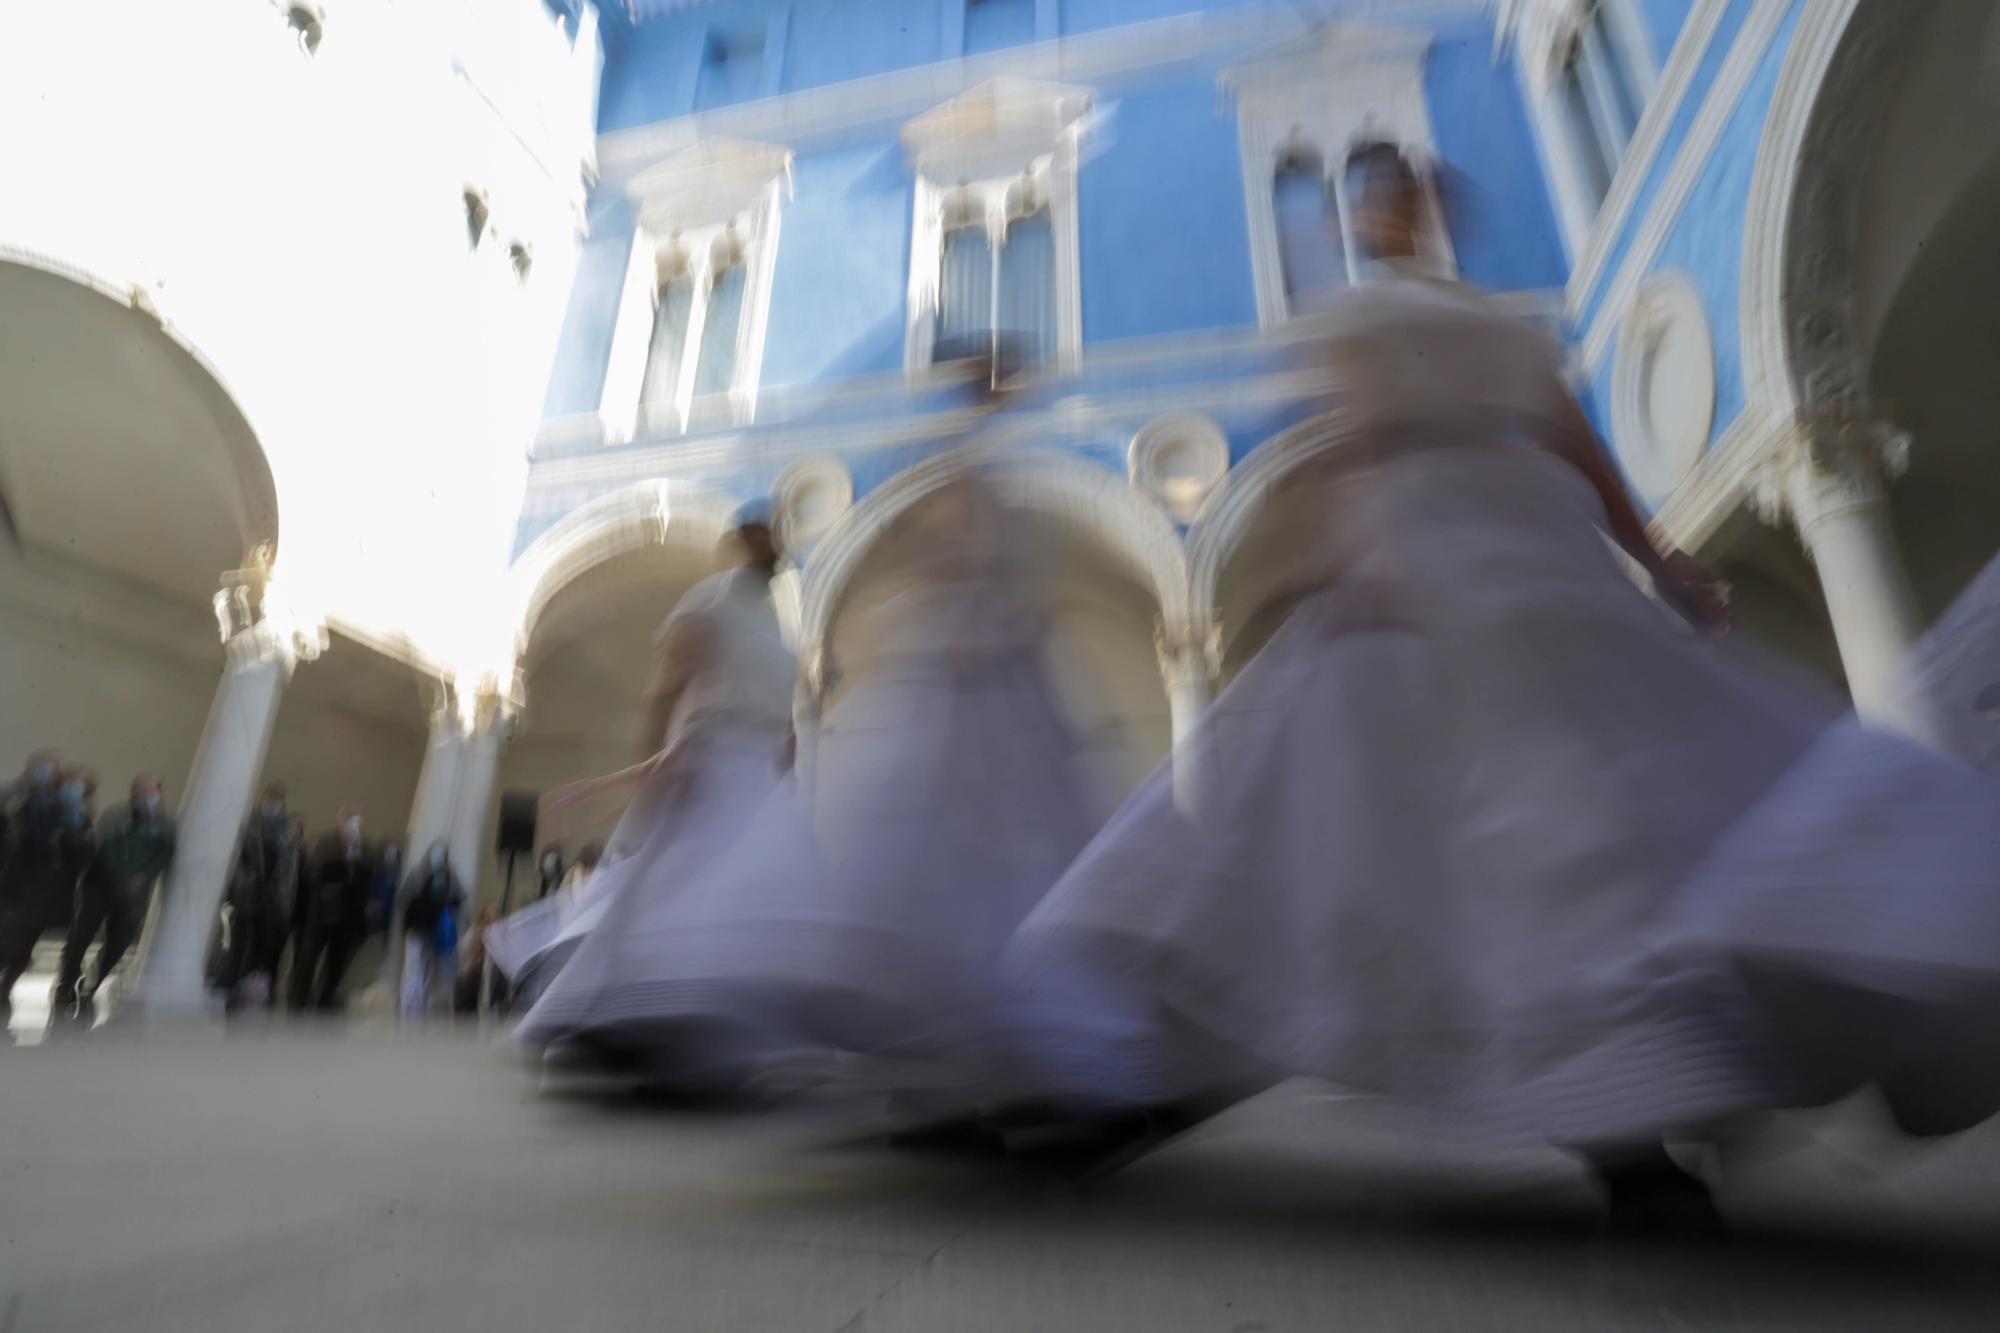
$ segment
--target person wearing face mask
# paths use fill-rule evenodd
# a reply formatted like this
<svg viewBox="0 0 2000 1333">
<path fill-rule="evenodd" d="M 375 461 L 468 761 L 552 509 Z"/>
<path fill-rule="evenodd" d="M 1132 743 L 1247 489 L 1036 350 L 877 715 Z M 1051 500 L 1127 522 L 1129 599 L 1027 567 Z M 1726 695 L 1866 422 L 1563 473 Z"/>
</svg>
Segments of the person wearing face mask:
<svg viewBox="0 0 2000 1333">
<path fill-rule="evenodd" d="M 52 1009 L 52 1024 L 71 1019 L 88 1022 L 92 998 L 138 936 L 143 925 L 155 884 L 171 863 L 175 844 L 175 824 L 164 808 L 161 778 L 143 773 L 133 780 L 128 801 L 106 812 L 97 831 L 95 853 L 83 873 L 78 887 L 76 913 L 65 941 Z M 83 955 L 102 929 L 104 938 L 88 982 L 83 981 Z"/>
<path fill-rule="evenodd" d="M 560 844 L 550 843 L 544 847 L 539 864 L 539 884 L 536 896 L 537 900 L 547 897 L 561 886 L 564 872 L 563 850 Z"/>
<path fill-rule="evenodd" d="M 287 811 L 285 787 L 275 782 L 266 786 L 241 835 L 237 859 L 220 912 L 218 937 L 210 983 L 223 993 L 230 1010 L 268 1005 L 294 915 L 302 872 L 303 828 Z"/>
<path fill-rule="evenodd" d="M 447 847 L 442 839 L 434 842 L 422 863 L 414 870 L 405 886 L 402 916 L 404 946 L 402 1012 L 405 1021 L 420 1021 L 428 1010 L 434 988 L 452 976 L 457 953 L 459 923 L 466 897 L 450 865 Z"/>
<path fill-rule="evenodd" d="M 64 871 L 64 808 L 61 793 L 61 766 L 58 752 L 43 749 L 30 755 L 5 805 L 6 843 L 0 854 L 0 1035 L 5 1033 L 12 988 L 31 963 L 34 946 L 46 924 L 48 901 L 59 893 Z"/>
<path fill-rule="evenodd" d="M 324 1011 L 337 1008 L 341 984 L 354 955 L 367 935 L 366 904 L 378 859 L 363 837 L 362 813 L 358 805 L 344 808 L 334 830 L 321 837 L 311 859 L 290 983 L 290 1002 L 294 1011 L 315 1007 Z"/>
</svg>

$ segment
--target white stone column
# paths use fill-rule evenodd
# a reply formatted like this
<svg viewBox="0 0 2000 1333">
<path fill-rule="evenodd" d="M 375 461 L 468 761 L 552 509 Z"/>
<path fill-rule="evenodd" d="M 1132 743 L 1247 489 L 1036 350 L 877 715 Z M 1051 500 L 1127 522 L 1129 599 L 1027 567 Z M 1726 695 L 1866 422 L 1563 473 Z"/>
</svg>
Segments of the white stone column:
<svg viewBox="0 0 2000 1333">
<path fill-rule="evenodd" d="M 1855 708 L 1863 717 L 1928 740 L 1930 728 L 1900 681 L 1903 662 L 1922 632 L 1922 617 L 1910 586 L 1890 520 L 1887 482 L 1907 467 L 1908 437 L 1883 423 L 1856 417 L 1829 415 L 1804 419 L 1757 481 L 1758 505 L 1768 520 L 1784 514 L 1793 522 L 1816 568 Z"/>
<path fill-rule="evenodd" d="M 227 660 L 177 809 L 177 845 L 162 891 L 160 910 L 127 1003 L 144 1016 L 192 1016 L 206 1012 L 208 999 L 205 974 L 210 937 L 273 730 L 282 694 L 297 660 L 299 645 L 289 629 L 266 616 L 260 580 L 254 574 L 230 577 L 214 600 Z"/>
<path fill-rule="evenodd" d="M 1163 623 L 1156 628 L 1156 647 L 1168 700 L 1173 746 L 1173 770 L 1176 801 L 1183 811 L 1193 810 L 1204 765 L 1195 736 L 1197 727 L 1212 700 L 1220 663 L 1220 625 L 1193 623 L 1173 625 Z"/>
<path fill-rule="evenodd" d="M 424 864 L 433 843 L 444 839 L 451 867 L 468 894 L 468 908 L 476 904 L 502 746 L 512 711 L 496 692 L 487 689 L 468 696 L 447 685 L 431 717 L 429 740 L 407 831 L 403 873 L 405 878 Z M 391 1001 L 400 996 L 403 943 L 400 918 L 391 923 L 384 974 L 391 979 Z"/>
<path fill-rule="evenodd" d="M 828 657 L 822 644 L 808 644 L 800 659 L 800 673 L 795 692 L 793 709 L 794 747 L 794 780 L 809 801 L 812 797 L 817 774 L 816 767 L 818 730 L 823 712 Z"/>
</svg>

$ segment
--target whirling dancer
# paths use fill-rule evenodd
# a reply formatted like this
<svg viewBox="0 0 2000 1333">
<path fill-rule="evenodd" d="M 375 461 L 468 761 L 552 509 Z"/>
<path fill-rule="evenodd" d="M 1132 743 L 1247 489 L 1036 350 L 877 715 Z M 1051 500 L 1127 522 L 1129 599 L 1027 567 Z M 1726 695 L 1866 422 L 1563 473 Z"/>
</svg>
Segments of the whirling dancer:
<svg viewBox="0 0 2000 1333">
<path fill-rule="evenodd" d="M 1053 1095 L 1101 1104 L 1205 1103 L 1290 1072 L 1431 1103 L 1483 1132 L 1546 1138 L 1588 1153 L 1620 1212 L 1707 1207 L 1703 1191 L 1658 1149 L 1660 1135 L 1741 1108 L 1810 1096 L 1726 991 L 1711 995 L 1648 974 L 1649 941 L 1702 856 L 1808 747 L 1832 709 L 1737 663 L 1722 646 L 1688 629 L 1720 618 L 1715 587 L 1689 558 L 1656 549 L 1562 378 L 1559 349 L 1461 285 L 1405 277 L 1349 292 L 1327 316 L 1325 355 L 1342 382 L 1351 437 L 1290 482 L 1285 498 L 1312 516 L 1321 584 L 1220 697 L 1190 738 L 1205 769 L 1192 810 L 1178 809 L 1168 772 L 1148 780 L 1023 926 L 1012 957 L 1028 996 L 1048 996 L 1021 1032 Z M 1415 185 L 1399 161 L 1387 172 L 1392 212 L 1412 216 Z M 1659 601 L 1636 585 L 1611 543 L 1651 576 Z M 1095 1003 L 1062 1013 L 1087 982 Z"/>
<path fill-rule="evenodd" d="M 703 580 L 686 594 L 662 627 L 659 675 L 649 697 L 643 762 L 627 770 L 551 793 L 547 803 L 553 815 L 590 797 L 633 793 L 597 875 L 590 904 L 576 914 L 546 952 L 566 956 L 516 1031 L 516 1042 L 533 1053 L 560 1052 L 582 1063 L 626 1063 L 647 1049 L 642 1030 L 649 1011 L 650 961 L 681 886 L 739 846 L 753 819 L 785 777 L 797 659 L 783 640 L 769 588 L 780 558 L 763 504 L 747 506 L 734 533 L 743 555 L 739 566 Z"/>
<path fill-rule="evenodd" d="M 1073 859 L 1093 831 L 1068 732 L 1041 666 L 1043 627 L 1006 549 L 1006 511 L 977 476 L 964 472 L 948 479 L 886 535 L 915 569 L 913 583 L 868 613 L 853 637 L 863 653 L 842 666 L 847 685 L 820 728 L 813 795 L 789 787 L 773 800 L 738 849 L 686 878 L 634 948 L 632 1022 L 647 1035 L 646 1075 L 654 1085 L 685 1093 L 769 1095 L 808 1087 L 917 1095 L 962 1042 L 992 1042 L 1000 957 L 1015 928 Z"/>
<path fill-rule="evenodd" d="M 532 903 L 488 927 L 484 934 L 486 954 L 511 987 L 511 1003 L 519 1007 L 538 995 L 541 984 L 559 970 L 568 953 L 554 948 L 560 938 L 579 943 L 590 922 L 573 931 L 583 913 L 601 900 L 597 891 L 605 882 L 595 874 L 603 857 L 603 847 L 594 840 L 581 847 L 577 862 L 554 888 Z"/>
</svg>

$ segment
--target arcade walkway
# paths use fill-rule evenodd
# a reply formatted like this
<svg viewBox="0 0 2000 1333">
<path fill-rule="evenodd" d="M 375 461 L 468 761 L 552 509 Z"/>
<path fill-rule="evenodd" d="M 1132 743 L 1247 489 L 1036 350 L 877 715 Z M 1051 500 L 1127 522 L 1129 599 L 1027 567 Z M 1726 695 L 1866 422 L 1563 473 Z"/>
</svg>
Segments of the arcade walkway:
<svg viewBox="0 0 2000 1333">
<path fill-rule="evenodd" d="M 1276 1333 L 1285 1330 L 1984 1330 L 2000 1327 L 2000 1279 L 1990 1264 L 2000 1221 L 2000 1134 L 1909 1156 L 1889 1179 L 1868 1174 L 1892 1161 L 1857 1146 L 1853 1118 L 1739 1170 L 1724 1201 L 1749 1234 L 1725 1249 L 1601 1242 L 1577 1174 L 1558 1157 L 1454 1158 L 1398 1135 L 1382 1109 L 1284 1088 L 1123 1175 L 1081 1189 L 825 1146 L 832 1127 L 817 1121 L 690 1119 L 536 1095 L 518 1071 L 473 1041 L 278 1031 L 254 1037 L 185 1034 L 137 1047 L 116 1036 L 0 1052 L 0 1330 L 299 1330 L 590 1330 L 837 1330 Z"/>
</svg>

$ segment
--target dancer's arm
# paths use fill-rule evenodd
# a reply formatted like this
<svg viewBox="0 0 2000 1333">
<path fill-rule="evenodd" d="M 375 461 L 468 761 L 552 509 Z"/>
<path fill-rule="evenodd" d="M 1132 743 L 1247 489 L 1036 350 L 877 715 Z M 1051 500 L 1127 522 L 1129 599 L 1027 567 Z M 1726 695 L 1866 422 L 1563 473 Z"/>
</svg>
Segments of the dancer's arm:
<svg viewBox="0 0 2000 1333">
<path fill-rule="evenodd" d="M 1613 539 L 1647 571 L 1660 591 L 1699 627 L 1716 631 L 1727 626 L 1727 595 L 1721 581 L 1697 560 L 1678 550 L 1660 551 L 1610 462 L 1606 448 L 1574 399 L 1563 396 L 1566 417 L 1556 434 L 1553 451 L 1580 470 L 1598 494 L 1606 515 L 1608 529 Z"/>
<path fill-rule="evenodd" d="M 709 656 L 713 631 L 706 617 L 701 615 L 686 615 L 677 618 L 669 627 L 661 647 L 658 674 L 647 696 L 644 730 L 639 740 L 639 754 L 651 758 L 662 745 L 677 705 Z"/>
</svg>

